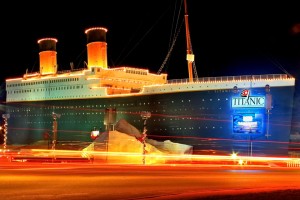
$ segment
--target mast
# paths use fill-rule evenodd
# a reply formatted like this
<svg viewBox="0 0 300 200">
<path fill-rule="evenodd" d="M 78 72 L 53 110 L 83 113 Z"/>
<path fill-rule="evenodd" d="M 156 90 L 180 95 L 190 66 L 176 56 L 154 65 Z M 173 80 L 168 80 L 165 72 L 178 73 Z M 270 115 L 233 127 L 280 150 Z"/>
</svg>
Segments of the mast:
<svg viewBox="0 0 300 200">
<path fill-rule="evenodd" d="M 187 6 L 186 0 L 184 0 L 185 14 L 184 18 L 185 20 L 186 36 L 187 51 L 187 55 L 186 57 L 188 65 L 189 82 L 193 82 L 193 69 L 194 55 L 192 52 L 191 47 L 191 43 L 189 27 L 188 17 Z"/>
</svg>

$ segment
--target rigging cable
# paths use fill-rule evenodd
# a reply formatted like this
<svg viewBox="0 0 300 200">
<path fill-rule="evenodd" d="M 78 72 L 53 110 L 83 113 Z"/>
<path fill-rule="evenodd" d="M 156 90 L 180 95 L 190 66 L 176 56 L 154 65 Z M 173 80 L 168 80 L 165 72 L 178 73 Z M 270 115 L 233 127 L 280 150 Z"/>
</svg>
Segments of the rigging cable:
<svg viewBox="0 0 300 200">
<path fill-rule="evenodd" d="M 273 56 L 273 59 L 270 55 L 266 57 L 276 66 L 286 74 L 290 77 L 292 77 L 292 75 L 279 63 L 281 62 L 278 62 Z"/>
<path fill-rule="evenodd" d="M 141 42 L 152 30 L 158 23 L 162 18 L 164 16 L 168 9 L 163 13 L 162 14 L 157 20 L 155 24 L 146 32 L 138 42 L 138 43 L 135 44 L 133 48 L 129 51 L 128 52 L 125 56 L 119 63 L 122 63 L 125 58 L 129 56 L 129 55 Z"/>
<path fill-rule="evenodd" d="M 158 74 L 160 74 L 165 65 L 169 58 L 174 47 L 176 41 L 180 32 L 181 26 L 182 28 L 183 21 L 183 19 L 180 27 L 175 37 L 169 50 L 160 68 L 157 73 Z"/>
<path fill-rule="evenodd" d="M 173 38 L 173 41 L 165 58 L 160 68 L 157 73 L 158 74 L 160 74 L 162 70 L 165 66 L 173 50 L 177 39 L 179 35 L 181 29 L 184 22 L 184 18 L 183 18 L 179 28 L 177 29 L 178 22 L 178 18 L 179 18 L 182 6 L 180 6 L 180 8 L 178 12 L 179 14 L 177 15 L 178 17 L 176 21 L 177 21 L 175 31 L 176 29 L 177 31 L 176 33 L 176 30 Z M 198 76 L 195 61 L 194 61 L 192 66 L 195 78 L 198 78 Z M 189 34 L 189 37 L 188 37 L 190 41 L 188 41 L 190 44 L 191 48 L 191 52 L 193 53 L 191 41 L 190 36 Z M 183 0 L 181 1 L 181 5 L 183 4 Z M 175 18 L 174 16 L 173 18 Z M 174 15 L 175 17 L 175 14 Z"/>
<path fill-rule="evenodd" d="M 193 70 L 195 78 L 199 79 L 198 78 L 197 70 L 195 62 L 195 60 L 193 63 Z M 192 45 L 191 43 L 191 51 L 193 55 L 194 53 L 193 52 Z"/>
<path fill-rule="evenodd" d="M 178 20 L 173 20 L 172 26 L 171 30 L 171 34 L 174 37 L 170 37 L 170 41 L 171 45 L 170 44 L 168 52 L 160 68 L 157 73 L 158 74 L 160 74 L 162 70 L 165 66 L 167 62 L 168 61 L 172 51 L 175 45 L 175 43 L 178 37 L 182 26 L 184 21 L 184 18 L 182 21 L 179 28 L 178 27 L 178 22 L 180 17 L 181 7 L 182 9 L 183 0 L 181 0 L 181 2 L 177 17 L 177 19 Z M 173 19 L 175 19 L 176 9 L 176 3 L 175 6 L 174 12 L 173 16 Z M 174 22 L 175 21 L 176 21 L 176 25 L 175 28 L 173 28 Z M 173 31 L 172 30 L 175 30 L 173 35 Z"/>
</svg>

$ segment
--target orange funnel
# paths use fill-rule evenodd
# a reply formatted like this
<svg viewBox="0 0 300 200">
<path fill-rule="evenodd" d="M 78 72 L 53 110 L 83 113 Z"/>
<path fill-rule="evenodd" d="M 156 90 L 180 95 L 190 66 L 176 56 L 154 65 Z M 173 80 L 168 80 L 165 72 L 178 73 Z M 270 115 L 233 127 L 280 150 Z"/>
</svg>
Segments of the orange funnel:
<svg viewBox="0 0 300 200">
<path fill-rule="evenodd" d="M 87 56 L 88 70 L 92 67 L 96 67 L 107 68 L 107 50 L 106 35 L 107 29 L 102 27 L 93 27 L 95 28 L 90 28 L 85 31 L 87 35 Z"/>
<path fill-rule="evenodd" d="M 56 47 L 57 39 L 53 38 L 44 38 L 39 40 L 38 39 L 39 49 L 40 68 L 40 73 L 41 75 L 48 74 L 56 74 L 57 70 L 57 56 Z"/>
</svg>

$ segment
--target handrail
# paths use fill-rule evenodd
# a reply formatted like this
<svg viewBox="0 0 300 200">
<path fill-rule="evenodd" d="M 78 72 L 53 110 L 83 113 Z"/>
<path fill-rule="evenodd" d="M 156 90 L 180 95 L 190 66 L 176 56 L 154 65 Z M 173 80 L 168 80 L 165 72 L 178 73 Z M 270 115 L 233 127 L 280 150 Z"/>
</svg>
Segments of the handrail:
<svg viewBox="0 0 300 200">
<path fill-rule="evenodd" d="M 256 81 L 270 79 L 270 80 L 275 79 L 273 80 L 284 79 L 289 79 L 294 77 L 290 77 L 286 74 L 267 74 L 263 75 L 249 75 L 233 76 L 229 76 L 211 77 L 204 77 L 192 79 L 194 83 L 201 82 L 219 82 L 238 81 Z M 168 80 L 168 82 L 166 83 L 170 84 L 177 83 L 175 84 L 182 83 L 186 83 L 190 82 L 189 79 L 171 79 L 173 80 Z"/>
</svg>

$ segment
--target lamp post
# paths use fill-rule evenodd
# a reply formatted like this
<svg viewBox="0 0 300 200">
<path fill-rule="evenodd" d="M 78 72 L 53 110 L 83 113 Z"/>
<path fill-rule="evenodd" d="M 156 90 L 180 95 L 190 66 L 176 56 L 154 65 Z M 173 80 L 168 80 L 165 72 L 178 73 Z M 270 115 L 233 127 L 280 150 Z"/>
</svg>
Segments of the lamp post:
<svg viewBox="0 0 300 200">
<path fill-rule="evenodd" d="M 2 118 L 4 119 L 4 140 L 3 147 L 5 152 L 7 145 L 6 147 L 7 143 L 7 139 L 8 127 L 8 121 L 7 121 L 10 116 L 9 114 L 2 114 Z"/>
<path fill-rule="evenodd" d="M 60 118 L 60 114 L 54 113 L 53 111 L 52 115 L 53 121 L 53 128 L 52 126 L 53 130 L 52 143 L 52 150 L 55 150 L 57 141 L 57 119 Z"/>
<path fill-rule="evenodd" d="M 267 120 L 266 135 L 265 135 L 268 140 L 268 137 L 272 135 L 269 133 L 270 125 L 270 112 L 272 108 L 272 96 L 270 92 L 270 86 L 268 85 L 265 86 L 266 98 L 266 106 L 267 116 Z"/>
<path fill-rule="evenodd" d="M 147 132 L 146 123 L 147 119 L 151 117 L 151 112 L 143 111 L 141 112 L 141 116 L 143 120 L 143 131 L 141 141 L 143 145 L 143 164 L 145 164 L 146 147 L 146 145 L 145 140 L 147 135 L 146 132 Z"/>
</svg>

